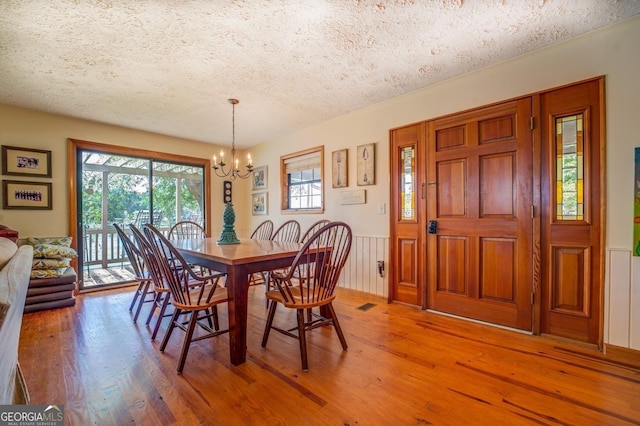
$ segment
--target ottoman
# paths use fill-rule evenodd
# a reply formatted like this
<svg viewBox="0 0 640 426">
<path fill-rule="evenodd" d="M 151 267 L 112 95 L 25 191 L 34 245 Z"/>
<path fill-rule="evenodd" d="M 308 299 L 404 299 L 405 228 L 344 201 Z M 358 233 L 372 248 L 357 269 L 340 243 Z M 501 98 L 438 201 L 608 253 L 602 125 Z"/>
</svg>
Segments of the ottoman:
<svg viewBox="0 0 640 426">
<path fill-rule="evenodd" d="M 30 279 L 25 303 L 24 313 L 34 312 L 49 309 L 71 306 L 75 305 L 76 301 L 74 296 L 74 292 L 76 287 L 77 276 L 75 270 L 69 266 L 61 276 L 53 278 Z"/>
</svg>

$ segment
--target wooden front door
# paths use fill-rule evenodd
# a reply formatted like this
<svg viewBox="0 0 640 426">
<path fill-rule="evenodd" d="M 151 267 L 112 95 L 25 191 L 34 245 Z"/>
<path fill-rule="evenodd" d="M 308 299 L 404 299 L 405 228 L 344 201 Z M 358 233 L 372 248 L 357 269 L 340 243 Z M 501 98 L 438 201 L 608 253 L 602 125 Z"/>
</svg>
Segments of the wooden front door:
<svg viewBox="0 0 640 426">
<path fill-rule="evenodd" d="M 427 122 L 427 152 L 427 308 L 435 310 L 524 330 L 532 330 L 532 244 L 533 240 L 532 199 L 532 133 L 531 129 L 532 103 L 530 97 Z"/>
<path fill-rule="evenodd" d="M 602 247 L 603 236 L 602 215 L 604 204 L 601 178 L 603 174 L 602 110 L 601 106 L 604 80 L 599 79 L 544 93 L 540 97 L 541 112 L 540 116 L 542 145 L 541 180 L 541 201 L 543 206 L 541 224 L 542 269 L 541 292 L 542 298 L 540 332 L 594 344 L 602 345 L 600 327 L 602 320 L 601 309 L 604 255 Z"/>
</svg>

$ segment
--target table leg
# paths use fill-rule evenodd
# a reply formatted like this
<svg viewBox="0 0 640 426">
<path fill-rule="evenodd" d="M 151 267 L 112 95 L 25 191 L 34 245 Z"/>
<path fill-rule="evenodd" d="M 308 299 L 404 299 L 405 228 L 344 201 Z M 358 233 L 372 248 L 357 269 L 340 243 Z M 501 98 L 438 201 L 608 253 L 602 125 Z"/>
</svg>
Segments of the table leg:
<svg viewBox="0 0 640 426">
<path fill-rule="evenodd" d="M 320 306 L 319 311 L 321 316 L 328 319 L 332 319 L 333 317 L 333 316 L 327 306 Z"/>
<path fill-rule="evenodd" d="M 245 267 L 238 266 L 231 268 L 227 273 L 226 282 L 229 298 L 228 306 L 229 326 L 230 360 L 233 365 L 240 365 L 246 361 L 246 352 L 248 305 L 248 274 Z"/>
</svg>

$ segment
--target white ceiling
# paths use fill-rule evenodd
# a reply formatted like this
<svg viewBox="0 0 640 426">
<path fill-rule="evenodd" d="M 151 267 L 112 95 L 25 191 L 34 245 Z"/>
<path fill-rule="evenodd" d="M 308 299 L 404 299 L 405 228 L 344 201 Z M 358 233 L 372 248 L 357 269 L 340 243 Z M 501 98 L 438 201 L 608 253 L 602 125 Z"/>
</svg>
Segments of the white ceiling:
<svg viewBox="0 0 640 426">
<path fill-rule="evenodd" d="M 231 106 L 226 99 L 233 97 L 241 101 L 236 107 L 236 135 L 238 147 L 247 147 L 438 82 L 486 66 L 556 43 L 640 13 L 640 0 L 371 0 L 245 0 L 0 0 L 0 103 L 212 143 L 229 144 L 231 140 Z"/>
</svg>

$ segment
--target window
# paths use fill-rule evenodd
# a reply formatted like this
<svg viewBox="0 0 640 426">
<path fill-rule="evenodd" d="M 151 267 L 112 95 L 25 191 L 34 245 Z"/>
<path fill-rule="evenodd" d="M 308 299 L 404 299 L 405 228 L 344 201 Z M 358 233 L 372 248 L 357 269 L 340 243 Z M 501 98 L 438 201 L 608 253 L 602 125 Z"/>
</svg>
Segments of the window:
<svg viewBox="0 0 640 426">
<path fill-rule="evenodd" d="M 556 220 L 584 220 L 584 179 L 583 175 L 584 165 L 584 142 L 583 119 L 582 113 L 556 119 L 556 187 L 557 193 L 556 198 Z"/>
<path fill-rule="evenodd" d="M 400 179 L 400 206 L 399 210 L 401 220 L 416 220 L 415 201 L 416 195 L 415 186 L 416 180 L 415 145 L 409 145 L 400 148 L 400 168 L 402 171 Z"/>
<path fill-rule="evenodd" d="M 298 212 L 323 212 L 323 146 L 320 146 L 281 157 L 281 164 L 282 210 L 292 210 Z"/>
</svg>

